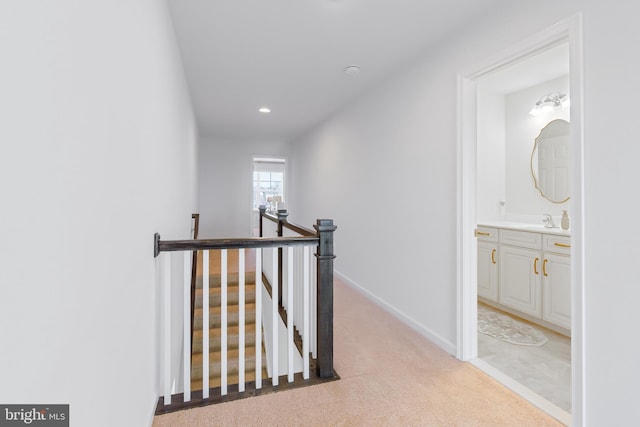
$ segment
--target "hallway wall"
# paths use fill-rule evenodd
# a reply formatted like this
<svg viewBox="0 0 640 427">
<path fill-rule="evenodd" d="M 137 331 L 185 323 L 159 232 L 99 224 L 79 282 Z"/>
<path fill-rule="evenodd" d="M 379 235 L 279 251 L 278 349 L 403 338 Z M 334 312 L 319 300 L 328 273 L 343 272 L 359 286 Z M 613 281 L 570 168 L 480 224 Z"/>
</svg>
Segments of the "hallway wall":
<svg viewBox="0 0 640 427">
<path fill-rule="evenodd" d="M 0 356 L 0 402 L 4 404 L 69 404 L 71 426 L 149 426 L 157 397 L 156 287 L 154 282 L 153 233 L 159 231 L 164 239 L 188 238 L 192 211 L 197 210 L 196 181 L 197 130 L 168 12 L 164 2 L 152 0 L 37 1 L 33 0 L 8 0 L 0 3 L 0 51 L 3 55 L 0 76 L 0 204 L 0 334 L 2 341 Z"/>
<path fill-rule="evenodd" d="M 576 425 L 624 425 L 637 418 L 634 399 L 640 368 L 636 362 L 640 344 L 631 338 L 640 319 L 637 306 L 640 296 L 635 265 L 640 256 L 639 234 L 634 226 L 639 206 L 632 183 L 640 182 L 640 146 L 637 142 L 635 96 L 625 95 L 640 93 L 640 58 L 628 49 L 640 40 L 636 19 L 639 9 L 635 2 L 618 2 L 615 9 L 595 0 L 555 2 L 543 0 L 533 3 L 518 2 L 480 17 L 431 51 L 418 62 L 340 112 L 294 144 L 292 155 L 295 200 L 290 219 L 303 224 L 322 216 L 333 218 L 338 228 L 335 238 L 336 268 L 348 279 L 451 353 L 456 344 L 456 219 L 457 74 L 486 63 L 491 57 L 560 20 L 582 11 L 584 22 L 585 77 L 584 98 L 585 189 L 584 248 L 585 272 L 584 293 L 584 409 L 573 414 Z M 616 364 L 610 363 L 615 348 Z"/>
<path fill-rule="evenodd" d="M 222 137 L 201 137 L 199 144 L 199 178 L 200 238 L 226 238 L 249 237 L 251 232 L 252 178 L 252 160 L 253 156 L 289 157 L 289 144 L 281 141 L 262 141 L 258 140 L 240 141 Z"/>
</svg>

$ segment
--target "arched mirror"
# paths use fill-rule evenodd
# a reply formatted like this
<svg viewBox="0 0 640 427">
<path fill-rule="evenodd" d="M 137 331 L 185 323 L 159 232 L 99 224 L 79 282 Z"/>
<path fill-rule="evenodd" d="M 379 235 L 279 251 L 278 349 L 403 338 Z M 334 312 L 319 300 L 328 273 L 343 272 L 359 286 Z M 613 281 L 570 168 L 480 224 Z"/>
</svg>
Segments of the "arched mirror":
<svg viewBox="0 0 640 427">
<path fill-rule="evenodd" d="M 550 122 L 542 129 L 535 142 L 531 157 L 531 171 L 535 186 L 542 196 L 553 203 L 566 203 L 570 198 L 569 173 L 569 146 L 570 124 L 564 120 L 558 119 Z"/>
</svg>

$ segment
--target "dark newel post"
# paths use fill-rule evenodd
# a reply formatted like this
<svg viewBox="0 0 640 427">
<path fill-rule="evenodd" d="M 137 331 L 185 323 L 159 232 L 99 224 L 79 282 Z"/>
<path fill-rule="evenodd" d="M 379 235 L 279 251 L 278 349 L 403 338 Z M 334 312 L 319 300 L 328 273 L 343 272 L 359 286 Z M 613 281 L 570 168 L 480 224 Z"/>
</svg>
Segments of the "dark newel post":
<svg viewBox="0 0 640 427">
<path fill-rule="evenodd" d="M 263 237 L 263 217 L 266 211 L 266 206 L 264 205 L 260 205 L 259 208 L 259 237 Z"/>
<path fill-rule="evenodd" d="M 278 247 L 278 298 L 279 306 L 282 307 L 283 279 L 283 251 L 282 247 Z M 278 220 L 277 229 L 277 236 L 282 238 L 283 234 L 283 223 L 287 221 L 288 212 L 285 208 L 284 210 L 278 210 L 277 213 Z"/>
<path fill-rule="evenodd" d="M 319 240 L 319 244 L 316 255 L 317 259 L 317 361 L 318 375 L 322 378 L 329 378 L 333 376 L 333 260 L 335 256 L 333 253 L 333 246 L 334 232 L 337 227 L 333 225 L 333 220 L 327 219 L 318 219 L 315 227 Z"/>
</svg>

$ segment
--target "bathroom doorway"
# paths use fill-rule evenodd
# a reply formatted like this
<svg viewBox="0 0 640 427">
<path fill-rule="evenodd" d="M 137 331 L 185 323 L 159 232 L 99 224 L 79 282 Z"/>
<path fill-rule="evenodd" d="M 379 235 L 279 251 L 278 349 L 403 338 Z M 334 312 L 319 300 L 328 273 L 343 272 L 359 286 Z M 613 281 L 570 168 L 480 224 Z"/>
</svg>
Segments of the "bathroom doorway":
<svg viewBox="0 0 640 427">
<path fill-rule="evenodd" d="M 579 424 L 582 417 L 582 279 L 583 257 L 581 249 L 582 235 L 582 85 L 580 22 L 578 17 L 563 22 L 512 48 L 499 58 L 460 76 L 461 103 L 460 107 L 459 192 L 458 358 L 469 361 L 562 422 Z M 546 198 L 538 187 L 536 140 L 546 126 L 555 120 L 566 122 L 569 129 L 571 199 L 562 203 Z M 522 366 L 523 379 L 514 370 L 514 360 L 540 360 L 540 347 L 544 346 L 551 349 L 551 366 L 558 353 L 572 364 L 556 370 L 563 371 L 565 391 L 559 396 L 547 393 L 525 378 L 534 375 Z M 552 294 L 551 290 L 543 293 L 542 275 L 547 281 L 552 264 L 554 276 L 566 281 L 566 291 L 546 307 L 568 306 L 559 319 L 543 311 L 542 305 Z M 522 343 L 503 342 L 504 329 L 491 336 L 491 323 L 496 320 L 501 325 L 519 322 L 535 331 Z M 543 214 L 549 213 L 554 223 L 560 223 L 563 209 L 571 213 L 571 231 L 555 233 L 542 225 Z M 530 268 L 532 277 L 530 289 L 510 289 L 515 274 Z M 543 107 L 549 94 L 556 96 L 559 108 L 534 117 L 536 103 Z M 543 241 L 551 245 L 553 240 L 564 252 L 554 259 L 555 253 L 543 253 Z M 493 274 L 494 289 L 488 289 L 479 275 L 489 277 Z M 519 249 L 517 239 L 523 237 L 540 241 L 521 243 L 525 247 Z M 558 388 L 558 384 L 547 384 L 547 388 Z M 513 227 L 517 223 L 526 228 Z"/>
</svg>

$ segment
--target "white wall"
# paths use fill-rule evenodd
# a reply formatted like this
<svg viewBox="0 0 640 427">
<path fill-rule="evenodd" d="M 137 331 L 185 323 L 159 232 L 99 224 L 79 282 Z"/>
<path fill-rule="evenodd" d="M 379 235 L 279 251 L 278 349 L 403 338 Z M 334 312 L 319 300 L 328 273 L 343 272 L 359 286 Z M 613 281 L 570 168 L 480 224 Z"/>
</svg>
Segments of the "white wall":
<svg viewBox="0 0 640 427">
<path fill-rule="evenodd" d="M 555 2 L 543 0 L 533 3 L 516 2 L 502 7 L 499 13 L 486 13 L 434 51 L 426 53 L 423 60 L 336 115 L 293 146 L 292 160 L 295 185 L 292 221 L 305 224 L 322 215 L 336 220 L 336 268 L 365 290 L 398 311 L 451 352 L 456 341 L 456 194 L 457 74 L 486 63 L 487 58 L 577 12 L 583 11 L 585 74 L 584 100 L 585 122 L 585 280 L 583 293 L 585 304 L 585 417 L 578 413 L 576 421 L 590 426 L 628 425 L 637 419 L 635 399 L 640 370 L 637 360 L 640 348 L 635 328 L 640 322 L 640 292 L 635 265 L 640 257 L 639 233 L 635 224 L 640 204 L 635 196 L 635 183 L 640 182 L 636 95 L 640 90 L 640 57 L 629 50 L 640 41 L 637 20 L 639 9 L 637 2 L 617 2 L 615 8 L 596 0 Z"/>
<path fill-rule="evenodd" d="M 0 211 L 0 330 L 3 345 L 0 354 L 0 403 L 69 403 L 72 426 L 148 426 L 156 401 L 156 291 L 154 281 L 153 232 L 160 232 L 164 238 L 186 238 L 189 233 L 191 212 L 196 208 L 196 128 L 168 13 L 163 1 L 96 0 L 91 2 L 10 0 L 0 3 L 0 50 L 3 59 L 0 74 L 0 181 L 2 204 Z"/>
<path fill-rule="evenodd" d="M 289 145 L 283 142 L 275 141 L 239 141 L 222 137 L 208 138 L 200 138 L 198 163 L 199 167 L 200 211 L 200 227 L 199 238 L 226 238 L 247 237 L 251 236 L 252 192 L 252 156 L 266 156 L 287 158 L 289 153 Z"/>
<path fill-rule="evenodd" d="M 418 66 L 351 106 L 301 141 L 292 145 L 292 165 L 295 201 L 291 210 L 291 220 L 302 225 L 315 223 L 316 218 L 332 218 L 338 228 L 335 234 L 335 269 L 393 308 L 409 317 L 417 327 L 449 351 L 453 353 L 456 331 L 455 312 L 455 181 L 456 155 L 455 101 L 456 75 L 443 67 Z M 439 63 L 444 59 L 438 55 L 431 63 Z M 452 96 L 446 96 L 448 87 Z"/>
<path fill-rule="evenodd" d="M 541 96 L 554 92 L 569 94 L 569 80 L 566 76 L 542 83 L 505 96 L 506 114 L 506 218 L 515 221 L 530 221 L 536 223 L 541 223 L 543 214 L 550 213 L 557 219 L 557 225 L 563 209 L 569 209 L 570 203 L 556 204 L 549 201 L 540 195 L 539 191 L 535 188 L 530 169 L 531 155 L 535 140 L 546 125 L 551 121 L 557 119 L 569 120 L 569 110 L 564 110 L 533 116 L 527 113 Z"/>
<path fill-rule="evenodd" d="M 557 119 L 569 120 L 569 109 L 533 116 L 528 113 L 541 96 L 552 92 L 569 93 L 569 78 L 566 76 L 557 78 L 514 92 L 503 94 L 494 91 L 479 83 L 478 91 L 478 221 L 506 220 L 524 222 L 541 223 L 543 213 L 549 213 L 554 216 L 558 225 L 563 209 L 569 209 L 570 202 L 559 204 L 553 203 L 542 197 L 533 182 L 530 169 L 531 154 L 535 140 L 544 126 L 551 121 Z M 504 207 L 499 203 L 505 201 Z"/>
</svg>

